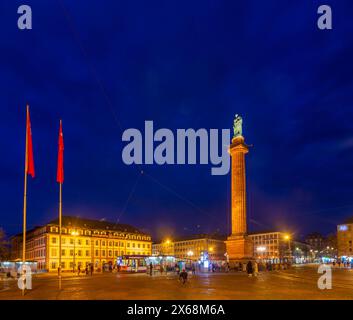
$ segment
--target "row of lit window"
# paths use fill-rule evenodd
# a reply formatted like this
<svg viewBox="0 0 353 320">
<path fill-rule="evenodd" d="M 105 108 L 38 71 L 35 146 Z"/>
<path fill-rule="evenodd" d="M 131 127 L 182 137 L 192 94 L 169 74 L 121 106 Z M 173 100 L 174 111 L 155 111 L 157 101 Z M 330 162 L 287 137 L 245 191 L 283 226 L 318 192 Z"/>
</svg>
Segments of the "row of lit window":
<svg viewBox="0 0 353 320">
<path fill-rule="evenodd" d="M 201 239 L 199 240 L 185 241 L 179 242 L 175 242 L 175 246 L 181 246 L 190 245 L 194 245 L 199 244 L 199 246 L 201 242 L 205 243 L 206 241 L 205 239 Z M 208 240 L 207 243 L 210 244 L 216 244 L 220 242 L 223 243 L 222 241 L 218 240 Z"/>
<path fill-rule="evenodd" d="M 126 235 L 122 233 L 119 233 L 115 232 L 113 233 L 109 233 L 113 235 L 113 236 L 117 236 L 130 239 L 143 240 L 151 240 L 151 238 L 149 236 L 133 235 L 128 234 Z M 91 235 L 92 233 L 90 230 L 82 230 L 70 229 L 62 228 L 62 233 L 64 234 L 68 233 L 70 234 L 75 231 L 76 232 L 77 232 L 81 235 Z M 93 235 L 107 235 L 107 232 L 105 231 L 100 231 L 96 230 L 93 232 Z M 59 228 L 57 227 L 51 227 L 51 232 L 59 232 Z"/>
<path fill-rule="evenodd" d="M 271 251 L 269 252 L 265 252 L 257 253 L 258 256 L 273 256 L 278 254 L 278 253 L 277 251 L 273 252 Z"/>
<path fill-rule="evenodd" d="M 26 244 L 26 248 L 31 248 L 29 249 L 42 245 L 46 244 L 45 243 L 45 239 L 46 238 L 42 237 L 38 239 L 36 239 L 33 241 L 28 241 Z"/>
<path fill-rule="evenodd" d="M 267 240 L 265 241 L 254 241 L 254 244 L 257 245 L 268 245 L 272 244 L 274 245 L 278 245 L 278 240 Z"/>
<path fill-rule="evenodd" d="M 62 261 L 61 264 L 62 269 L 66 269 L 64 268 L 69 267 L 71 269 L 73 269 L 74 264 L 73 261 L 67 263 L 64 261 Z M 51 263 L 51 267 L 52 269 L 56 269 L 58 266 L 60 264 L 54 261 L 52 262 Z M 78 267 L 82 268 L 84 265 L 84 264 L 80 261 L 76 263 L 76 267 L 80 266 Z M 87 268 L 90 264 L 90 262 L 86 262 L 85 265 Z"/>
<path fill-rule="evenodd" d="M 105 257 L 107 252 L 108 257 L 113 257 L 113 252 L 112 250 L 95 250 L 95 256 L 101 256 Z M 79 257 L 81 257 L 85 254 L 86 257 L 90 257 L 90 250 L 75 250 L 75 255 Z M 70 256 L 74 256 L 74 250 L 72 249 L 68 250 L 64 249 L 62 249 L 62 257 L 65 257 L 67 253 Z M 56 257 L 58 253 L 58 251 L 56 248 L 52 248 L 51 251 L 51 255 L 52 257 Z M 114 251 L 115 255 L 114 256 L 116 257 L 120 256 L 118 251 Z M 148 252 L 137 252 L 140 254 L 144 255 L 148 255 Z M 136 252 L 127 252 L 127 255 L 134 254 L 136 254 Z M 124 255 L 124 251 L 120 251 L 120 255 Z"/>
<path fill-rule="evenodd" d="M 112 246 L 119 247 L 124 247 L 124 242 L 119 242 L 107 241 L 102 240 L 101 243 L 102 246 L 109 245 L 111 248 Z M 126 246 L 136 248 L 134 247 L 141 248 L 150 248 L 150 244 L 148 244 L 142 243 L 144 244 L 136 243 L 138 244 L 127 242 Z M 90 241 L 86 239 L 85 241 L 82 241 L 82 239 L 76 239 L 76 243 L 81 246 L 84 242 L 86 246 L 90 245 Z M 57 244 L 59 240 L 55 237 L 52 237 L 52 244 Z M 69 242 L 72 246 L 75 242 L 75 238 L 69 238 Z M 66 239 L 62 237 L 62 244 L 66 244 Z M 96 240 L 95 243 L 96 246 L 99 246 L 100 240 Z"/>
<path fill-rule="evenodd" d="M 26 252 L 26 259 L 32 259 L 38 257 L 45 257 L 45 250 L 43 249 L 39 250 L 36 250 L 28 252 Z"/>
<path fill-rule="evenodd" d="M 66 239 L 64 236 L 61 240 L 62 245 L 63 244 L 66 244 L 66 240 L 69 240 L 69 244 L 74 245 L 75 243 L 75 239 L 73 238 Z M 89 244 L 90 246 L 90 242 L 89 240 L 85 240 L 83 243 L 82 239 L 76 239 L 76 244 L 81 245 L 84 243 L 88 246 Z M 59 238 L 53 237 L 51 239 L 52 244 L 56 244 L 59 243 Z"/>
<path fill-rule="evenodd" d="M 207 250 L 203 247 L 199 248 L 190 247 L 192 248 L 175 248 L 175 251 L 182 252 L 184 251 L 185 252 L 192 250 L 199 251 L 203 251 Z"/>
<path fill-rule="evenodd" d="M 258 235 L 250 235 L 251 238 L 258 240 L 264 240 L 277 239 L 279 238 L 279 234 L 277 233 L 273 233 L 275 234 Z"/>
</svg>

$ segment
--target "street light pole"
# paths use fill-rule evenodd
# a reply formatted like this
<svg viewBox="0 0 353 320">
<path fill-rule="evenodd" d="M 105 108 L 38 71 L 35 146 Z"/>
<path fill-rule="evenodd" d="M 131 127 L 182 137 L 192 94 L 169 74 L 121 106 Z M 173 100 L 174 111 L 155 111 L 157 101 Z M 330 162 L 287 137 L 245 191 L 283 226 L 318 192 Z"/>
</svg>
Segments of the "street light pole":
<svg viewBox="0 0 353 320">
<path fill-rule="evenodd" d="M 75 236 L 78 235 L 78 232 L 74 231 L 70 234 L 73 236 L 74 245 L 73 260 L 73 274 L 75 271 L 75 259 L 76 251 L 75 253 L 76 240 Z"/>
<path fill-rule="evenodd" d="M 291 262 L 291 244 L 290 242 L 291 238 L 289 234 L 286 234 L 284 237 L 284 239 L 288 241 L 288 257 Z"/>
<path fill-rule="evenodd" d="M 75 254 L 76 256 L 75 248 L 76 240 L 74 237 L 74 250 L 73 265 L 73 273 L 75 273 Z"/>
</svg>

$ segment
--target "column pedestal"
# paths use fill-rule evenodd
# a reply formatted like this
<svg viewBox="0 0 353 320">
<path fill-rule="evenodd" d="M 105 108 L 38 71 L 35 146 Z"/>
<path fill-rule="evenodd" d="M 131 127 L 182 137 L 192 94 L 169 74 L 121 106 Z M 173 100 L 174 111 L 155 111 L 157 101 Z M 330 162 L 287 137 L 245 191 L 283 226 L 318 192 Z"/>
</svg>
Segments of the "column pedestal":
<svg viewBox="0 0 353 320">
<path fill-rule="evenodd" d="M 248 262 L 248 261 L 253 259 L 253 242 L 249 237 L 244 235 L 240 236 L 230 235 L 225 242 L 228 256 L 230 262 Z"/>
</svg>

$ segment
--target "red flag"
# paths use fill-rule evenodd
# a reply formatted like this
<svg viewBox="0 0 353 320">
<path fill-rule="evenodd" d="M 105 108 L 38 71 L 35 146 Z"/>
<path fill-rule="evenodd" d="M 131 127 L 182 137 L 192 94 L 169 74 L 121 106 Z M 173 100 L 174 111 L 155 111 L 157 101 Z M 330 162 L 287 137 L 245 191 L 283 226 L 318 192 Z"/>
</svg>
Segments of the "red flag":
<svg viewBox="0 0 353 320">
<path fill-rule="evenodd" d="M 62 121 L 60 120 L 59 136 L 58 145 L 58 156 L 57 175 L 57 182 L 59 183 L 63 183 L 64 181 L 64 143 L 62 125 Z"/>
<path fill-rule="evenodd" d="M 29 107 L 27 104 L 27 112 L 26 131 L 27 143 L 26 158 L 27 156 L 26 163 L 26 174 L 28 174 L 32 176 L 33 179 L 35 176 L 34 162 L 33 153 L 32 134 L 31 129 L 30 115 L 29 111 Z"/>
</svg>

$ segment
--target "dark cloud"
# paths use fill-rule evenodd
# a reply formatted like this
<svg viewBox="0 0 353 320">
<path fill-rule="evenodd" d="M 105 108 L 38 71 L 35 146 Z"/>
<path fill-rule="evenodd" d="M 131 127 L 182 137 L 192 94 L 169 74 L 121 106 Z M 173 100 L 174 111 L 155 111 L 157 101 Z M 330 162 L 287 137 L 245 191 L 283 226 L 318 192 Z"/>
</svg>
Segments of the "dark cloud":
<svg viewBox="0 0 353 320">
<path fill-rule="evenodd" d="M 292 229 L 299 233 L 314 231 L 331 232 L 340 221 L 352 213 L 353 176 L 352 75 L 353 33 L 352 6 L 351 1 L 329 1 L 333 9 L 335 28 L 331 31 L 319 31 L 316 26 L 318 1 L 287 4 L 277 1 L 152 1 L 119 1 L 57 1 L 27 1 L 33 9 L 33 31 L 19 31 L 16 27 L 18 0 L 0 4 L 0 95 L 1 99 L 0 140 L 1 157 L 0 204 L 1 224 L 11 233 L 21 230 L 25 103 L 30 102 L 37 178 L 29 183 L 28 219 L 30 227 L 48 221 L 57 215 L 57 187 L 55 179 L 58 120 L 63 118 L 65 141 L 64 211 L 70 214 L 121 221 L 145 228 L 160 237 L 163 230 L 168 233 L 229 230 L 229 176 L 215 177 L 210 175 L 210 166 L 144 166 L 146 174 L 138 178 L 141 168 L 125 166 L 121 160 L 121 130 L 130 127 L 143 128 L 144 120 L 154 120 L 156 127 L 176 128 L 230 128 L 235 113 L 243 114 L 246 139 L 253 147 L 247 157 L 248 188 L 250 224 L 251 229 L 275 228 Z"/>
</svg>

